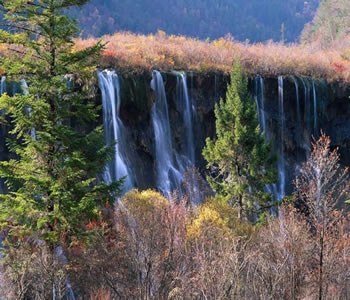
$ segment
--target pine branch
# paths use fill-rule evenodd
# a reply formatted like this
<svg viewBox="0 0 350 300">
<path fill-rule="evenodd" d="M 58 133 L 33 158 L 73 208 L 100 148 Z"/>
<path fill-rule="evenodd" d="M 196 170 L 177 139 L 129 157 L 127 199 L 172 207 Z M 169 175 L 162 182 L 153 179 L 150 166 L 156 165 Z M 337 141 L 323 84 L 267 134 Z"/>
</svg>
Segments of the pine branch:
<svg viewBox="0 0 350 300">
<path fill-rule="evenodd" d="M 8 50 L 24 56 L 25 55 L 28 53 L 24 51 L 22 51 L 15 49 L 9 47 Z M 45 59 L 39 56 L 33 54 L 33 57 L 37 59 L 44 60 L 45 60 Z"/>
<path fill-rule="evenodd" d="M 43 34 L 38 31 L 33 30 L 25 27 L 14 24 L 2 23 L 0 23 L 0 26 L 11 28 L 15 28 L 21 30 L 22 30 L 33 33 L 34 34 L 42 36 L 42 35 Z"/>
</svg>

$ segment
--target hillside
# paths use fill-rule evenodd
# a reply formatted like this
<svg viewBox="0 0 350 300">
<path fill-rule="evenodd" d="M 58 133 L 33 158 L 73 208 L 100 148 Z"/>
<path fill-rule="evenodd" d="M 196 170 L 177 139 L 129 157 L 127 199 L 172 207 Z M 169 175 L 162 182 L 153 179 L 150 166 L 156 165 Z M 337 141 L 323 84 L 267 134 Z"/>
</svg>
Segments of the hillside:
<svg viewBox="0 0 350 300">
<path fill-rule="evenodd" d="M 305 27 L 302 36 L 302 40 L 306 43 L 311 43 L 320 47 L 321 48 L 337 47 L 343 49 L 350 46 L 350 8 L 348 0 L 323 0 L 312 22 Z"/>
<path fill-rule="evenodd" d="M 169 34 L 184 35 L 204 39 L 208 38 L 215 39 L 230 34 L 236 39 L 242 41 L 249 40 L 253 42 L 257 42 L 269 40 L 280 41 L 282 36 L 281 31 L 281 25 L 285 23 L 285 40 L 289 42 L 296 42 L 306 22 L 310 22 L 321 0 L 311 0 L 307 1 L 301 0 L 252 0 L 248 1 L 240 0 L 193 0 L 189 1 L 183 0 L 172 1 L 168 0 L 135 0 L 131 1 L 125 0 L 92 0 L 80 10 L 75 11 L 74 15 L 79 19 L 79 25 L 82 29 L 83 36 L 101 36 L 105 34 L 111 34 L 117 31 L 128 31 L 145 34 L 154 33 L 158 30 L 163 30 Z"/>
</svg>

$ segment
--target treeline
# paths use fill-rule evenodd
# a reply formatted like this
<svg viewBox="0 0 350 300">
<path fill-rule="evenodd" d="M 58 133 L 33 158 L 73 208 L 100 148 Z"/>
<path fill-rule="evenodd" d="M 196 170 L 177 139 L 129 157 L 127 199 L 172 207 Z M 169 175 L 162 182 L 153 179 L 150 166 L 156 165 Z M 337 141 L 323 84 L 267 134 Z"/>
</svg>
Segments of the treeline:
<svg viewBox="0 0 350 300">
<path fill-rule="evenodd" d="M 106 34 L 111 34 L 117 31 L 129 31 L 146 34 L 153 33 L 162 30 L 170 34 L 185 35 L 204 39 L 208 38 L 215 39 L 230 34 L 240 41 L 250 40 L 252 42 L 257 42 L 269 40 L 282 41 L 281 24 L 285 25 L 284 39 L 289 42 L 296 42 L 305 24 L 311 20 L 319 4 L 319 0 L 304 1 L 296 0 L 281 1 L 277 0 L 255 0 L 245 1 L 241 0 L 235 1 L 225 0 L 221 1 L 215 0 L 208 0 L 204 1 L 198 0 L 187 1 L 183 0 L 174 1 L 148 0 L 136 0 L 131 2 L 126 0 L 93 0 L 84 7 L 82 11 L 76 11 L 75 15 L 78 19 L 83 35 L 100 36 Z"/>
<path fill-rule="evenodd" d="M 87 228 L 96 232 L 88 241 L 78 243 L 65 249 L 66 257 L 54 255 L 42 244 L 34 240 L 18 241 L 17 248 L 10 249 L 2 266 L 1 290 L 5 292 L 6 299 L 49 299 L 52 295 L 52 285 L 56 290 L 56 299 L 63 299 L 69 291 L 67 287 L 73 287 L 77 299 L 349 299 L 350 239 L 349 216 L 335 209 L 336 204 L 349 194 L 350 188 L 346 170 L 341 169 L 338 164 L 339 154 L 330 150 L 330 139 L 323 135 L 314 143 L 311 158 L 302 166 L 301 175 L 295 179 L 295 189 L 292 200 L 299 205 L 297 209 L 286 202 L 280 208 L 279 217 L 266 215 L 256 225 L 239 219 L 237 210 L 220 197 L 208 197 L 200 207 L 192 205 L 189 197 L 167 199 L 155 191 L 130 191 L 113 207 L 105 207 L 99 218 L 87 224 Z M 197 172 L 191 171 L 189 178 L 193 178 Z M 186 184 L 192 185 L 194 181 L 188 180 Z"/>
<path fill-rule="evenodd" d="M 336 206 L 347 200 L 350 189 L 348 169 L 340 168 L 338 150 L 331 150 L 330 141 L 324 134 L 313 146 L 313 152 L 295 180 L 295 192 L 279 207 L 265 186 L 276 182 L 276 159 L 259 126 L 255 103 L 247 88 L 248 80 L 237 61 L 232 72 L 226 98 L 216 105 L 216 138 L 207 140 L 203 155 L 208 163 L 208 186 L 193 169 L 185 176 L 183 193 L 167 199 L 155 191 L 132 191 L 121 197 L 122 180 L 108 184 L 101 179 L 105 166 L 115 155 L 114 145 L 106 146 L 102 128 L 97 125 L 101 111 L 95 97 L 94 74 L 104 48 L 103 43 L 94 42 L 80 50 L 74 47 L 74 38 L 79 29 L 61 11 L 84 4 L 87 0 L 25 1 L 2 0 L 0 8 L 7 13 L 7 23 L 16 33 L 0 30 L 0 42 L 12 53 L 0 61 L 0 69 L 6 70 L 8 80 L 18 82 L 26 78 L 25 93 L 9 96 L 5 93 L 0 97 L 1 123 L 8 136 L 9 160 L 0 162 L 0 177 L 5 181 L 7 193 L 0 195 L 0 224 L 2 244 L 0 266 L 0 292 L 5 300 L 58 299 L 257 299 L 349 299 L 350 246 L 348 216 Z M 194 206 L 192 198 L 200 198 L 202 205 Z"/>
<path fill-rule="evenodd" d="M 349 2 L 346 0 L 323 0 L 312 22 L 305 27 L 302 36 L 302 41 L 305 43 L 311 43 L 321 48 L 338 48 L 342 49 L 350 47 L 350 41 L 349 37 L 350 31 L 350 11 Z M 345 56 L 350 57 L 349 53 L 344 53 Z"/>
<path fill-rule="evenodd" d="M 168 35 L 161 31 L 154 35 L 139 35 L 128 33 L 116 33 L 110 36 L 103 36 L 102 41 L 107 44 L 99 64 L 103 68 L 115 68 L 121 73 L 131 74 L 149 72 L 155 69 L 166 72 L 173 70 L 185 70 L 203 73 L 214 72 L 230 73 L 234 60 L 240 57 L 240 62 L 244 71 L 252 76 L 258 74 L 268 77 L 276 77 L 280 75 L 296 75 L 324 79 L 330 82 L 337 81 L 350 82 L 350 61 L 342 52 L 333 50 L 321 51 L 317 47 L 300 45 L 281 45 L 281 43 L 272 43 L 248 45 L 228 38 L 221 38 L 211 42 L 180 36 Z M 98 39 L 90 38 L 75 40 L 74 50 L 82 50 L 96 43 Z"/>
</svg>

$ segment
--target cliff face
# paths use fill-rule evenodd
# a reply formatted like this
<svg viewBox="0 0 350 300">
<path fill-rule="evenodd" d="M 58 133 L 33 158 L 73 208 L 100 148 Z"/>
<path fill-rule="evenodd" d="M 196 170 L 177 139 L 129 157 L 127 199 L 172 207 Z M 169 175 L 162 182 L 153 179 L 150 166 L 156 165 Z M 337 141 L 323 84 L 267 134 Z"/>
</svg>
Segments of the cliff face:
<svg viewBox="0 0 350 300">
<path fill-rule="evenodd" d="M 318 136 L 321 130 L 331 137 L 333 146 L 340 149 L 342 165 L 350 165 L 350 87 L 338 83 L 328 84 L 322 81 L 315 81 L 309 78 L 290 77 L 264 78 L 258 76 L 250 79 L 249 88 L 256 101 L 259 113 L 259 120 L 266 137 L 273 145 L 274 151 L 279 156 L 278 166 L 280 181 L 276 188 L 276 192 L 279 196 L 290 193 L 293 189 L 291 184 L 302 163 L 310 154 L 310 147 L 313 136 Z M 225 98 L 226 88 L 230 78 L 222 73 L 211 73 L 207 74 L 197 73 L 179 73 L 171 72 L 161 74 L 165 90 L 169 119 L 171 142 L 171 153 L 167 153 L 173 158 L 170 166 L 175 168 L 183 175 L 185 166 L 192 165 L 199 169 L 200 173 L 204 176 L 206 172 L 205 163 L 201 154 L 207 137 L 215 138 L 215 122 L 214 107 L 220 98 Z M 120 100 L 120 108 L 119 117 L 123 124 L 123 138 L 119 140 L 123 145 L 124 153 L 122 153 L 128 166 L 132 171 L 134 186 L 140 189 L 159 188 L 159 164 L 157 167 L 156 144 L 154 121 L 152 113 L 153 106 L 157 99 L 155 91 L 151 89 L 152 73 L 147 72 L 139 75 L 119 76 Z M 192 122 L 194 158 L 190 164 L 184 162 L 183 150 L 187 145 L 186 134 L 189 129 L 186 126 L 183 103 L 179 103 L 179 91 L 180 78 L 185 78 L 186 84 L 182 84 L 182 89 L 185 89 L 192 107 Z M 9 155 L 6 146 L 6 131 L 4 127 L 0 132 L 0 159 L 8 159 Z M 10 95 L 20 88 L 8 83 L 7 90 Z M 97 94 L 97 101 L 102 103 L 102 93 Z M 170 182 L 173 175 L 168 175 Z M 99 123 L 103 123 L 102 115 Z"/>
<path fill-rule="evenodd" d="M 126 133 L 128 144 L 128 152 L 126 154 L 134 173 L 136 186 L 141 189 L 150 188 L 156 188 L 156 178 L 157 178 L 154 130 L 152 124 L 152 106 L 155 101 L 155 94 L 150 85 L 152 75 L 148 73 L 135 77 L 123 77 L 120 79 L 121 87 L 121 105 L 120 116 L 126 128 Z M 205 165 L 201 153 L 206 137 L 213 137 L 215 134 L 215 126 L 214 105 L 220 97 L 224 97 L 228 78 L 218 74 L 212 74 L 205 76 L 194 74 L 187 74 L 187 78 L 188 92 L 194 108 L 193 121 L 193 125 L 195 152 L 195 165 L 204 175 Z M 180 153 L 185 144 L 184 135 L 184 126 L 183 113 L 177 102 L 178 96 L 178 77 L 173 73 L 162 74 L 164 80 L 167 98 L 172 140 L 172 144 L 175 152 Z"/>
<path fill-rule="evenodd" d="M 291 183 L 301 164 L 310 153 L 310 146 L 312 135 L 317 136 L 321 129 L 331 137 L 334 146 L 340 148 L 343 164 L 350 165 L 350 102 L 348 98 L 350 91 L 348 87 L 337 84 L 328 85 L 324 82 L 312 80 L 308 78 L 284 77 L 282 86 L 278 78 L 258 78 L 250 78 L 250 89 L 257 101 L 261 126 L 265 128 L 266 136 L 273 144 L 275 150 L 279 157 L 279 161 L 284 160 L 284 169 L 279 168 L 280 178 L 286 181 L 285 191 L 287 195 L 292 189 Z M 157 177 L 154 130 L 152 126 L 152 106 L 155 101 L 155 93 L 150 87 L 152 74 L 147 73 L 137 76 L 121 77 L 120 81 L 121 89 L 121 105 L 120 116 L 125 126 L 125 131 L 128 150 L 126 156 L 133 170 L 136 186 L 141 189 L 157 187 Z M 229 80 L 228 76 L 221 74 L 199 74 L 187 73 L 187 79 L 188 93 L 193 105 L 193 125 L 195 152 L 195 166 L 205 175 L 205 162 L 202 157 L 201 153 L 206 137 L 215 137 L 215 126 L 214 105 L 221 98 L 225 97 L 226 87 Z M 182 112 L 179 108 L 177 91 L 178 77 L 173 73 L 162 74 L 165 86 L 168 105 L 173 148 L 175 152 L 181 152 L 184 142 L 184 125 Z"/>
</svg>

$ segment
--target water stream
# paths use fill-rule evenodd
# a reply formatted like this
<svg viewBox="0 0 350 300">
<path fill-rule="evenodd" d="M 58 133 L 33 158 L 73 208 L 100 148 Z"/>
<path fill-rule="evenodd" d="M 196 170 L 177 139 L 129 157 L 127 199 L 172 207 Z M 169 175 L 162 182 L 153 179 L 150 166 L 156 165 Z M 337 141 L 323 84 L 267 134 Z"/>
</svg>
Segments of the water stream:
<svg viewBox="0 0 350 300">
<path fill-rule="evenodd" d="M 285 169 L 284 143 L 284 134 L 285 130 L 284 117 L 285 119 L 284 112 L 284 81 L 283 76 L 279 76 L 278 78 L 278 82 L 279 108 L 279 140 L 278 145 L 279 149 L 278 168 L 279 179 L 279 183 L 278 200 L 281 201 L 285 196 L 285 180 L 286 176 Z"/>
<path fill-rule="evenodd" d="M 126 130 L 122 121 L 119 116 L 121 103 L 119 78 L 116 72 L 107 70 L 98 73 L 99 82 L 102 95 L 103 111 L 103 120 L 105 133 L 105 137 L 107 145 L 111 145 L 115 143 L 114 147 L 115 151 L 115 156 L 112 162 L 110 162 L 105 171 L 104 180 L 108 183 L 110 183 L 124 178 L 123 193 L 127 192 L 134 187 L 134 178 L 126 156 L 127 147 L 126 134 Z"/>
<path fill-rule="evenodd" d="M 153 71 L 152 76 L 151 87 L 154 91 L 156 95 L 156 99 L 153 105 L 151 113 L 155 142 L 155 154 L 157 182 L 157 187 L 164 195 L 170 195 L 172 191 L 176 190 L 181 191 L 181 183 L 183 174 L 180 172 L 179 168 L 175 163 L 175 159 L 176 154 L 172 144 L 172 137 L 169 118 L 168 106 L 164 83 L 161 73 L 157 71 Z M 181 163 L 180 158 L 177 163 Z"/>
</svg>

